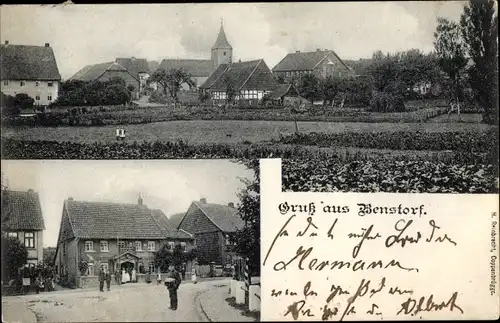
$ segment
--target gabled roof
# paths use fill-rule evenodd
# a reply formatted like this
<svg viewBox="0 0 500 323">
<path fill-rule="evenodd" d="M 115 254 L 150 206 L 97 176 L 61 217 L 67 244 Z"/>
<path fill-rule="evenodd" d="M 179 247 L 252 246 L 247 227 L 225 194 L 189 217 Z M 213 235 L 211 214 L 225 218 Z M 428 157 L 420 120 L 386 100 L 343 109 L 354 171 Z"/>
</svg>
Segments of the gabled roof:
<svg viewBox="0 0 500 323">
<path fill-rule="evenodd" d="M 9 45 L 1 45 L 0 50 L 0 78 L 3 80 L 54 80 L 58 81 L 61 80 L 61 76 L 59 72 L 55 56 L 52 48 L 43 46 Z"/>
<path fill-rule="evenodd" d="M 212 48 L 213 49 L 232 49 L 232 48 L 228 41 L 222 25 L 221 26 L 221 27 L 217 38 L 215 43 Z"/>
<path fill-rule="evenodd" d="M 209 77 L 214 70 L 214 64 L 212 60 L 206 60 L 184 59 L 163 59 L 158 68 L 164 69 L 167 72 L 172 69 L 183 69 L 187 71 L 192 77 Z"/>
<path fill-rule="evenodd" d="M 324 50 L 326 51 L 303 52 L 289 53 L 273 68 L 273 72 L 294 71 L 308 71 L 312 70 L 322 61 L 329 55 L 333 53 L 337 58 L 346 68 L 350 69 L 338 56 L 334 51 L 330 50 Z"/>
<path fill-rule="evenodd" d="M 87 82 L 99 79 L 106 71 L 123 71 L 128 73 L 137 79 L 138 76 L 135 76 L 124 67 L 116 62 L 108 62 L 92 65 L 86 66 L 81 70 L 71 77 L 69 80 L 78 80 L 82 81 Z"/>
<path fill-rule="evenodd" d="M 229 83 L 233 85 L 236 90 L 239 91 L 245 88 L 252 89 L 273 89 L 277 83 L 263 59 L 250 61 L 233 63 L 229 64 L 221 64 L 213 74 L 202 84 L 200 88 L 221 91 L 226 91 Z"/>
<path fill-rule="evenodd" d="M 185 231 L 179 230 L 177 228 L 174 224 L 172 224 L 166 216 L 161 210 L 157 209 L 151 210 L 154 219 L 167 238 L 176 239 L 192 239 L 193 237 Z"/>
<path fill-rule="evenodd" d="M 272 92 L 266 95 L 265 94 L 265 98 L 272 100 L 276 100 L 280 99 L 284 96 L 290 92 L 294 91 L 296 95 L 298 95 L 297 91 L 295 89 L 292 85 L 293 84 L 280 84 L 276 86 L 276 87 Z"/>
<path fill-rule="evenodd" d="M 31 191 L 16 191 L 8 190 L 1 193 L 6 195 L 2 198 L 5 202 L 5 209 L 2 210 L 2 227 L 11 230 L 45 230 L 45 227 L 38 193 Z"/>
<path fill-rule="evenodd" d="M 116 61 L 119 64 L 129 71 L 132 75 L 139 79 L 139 73 L 150 73 L 148 63 L 149 62 L 145 59 L 137 58 L 131 57 L 133 58 L 117 58 Z"/>
<path fill-rule="evenodd" d="M 165 239 L 165 233 L 155 220 L 151 210 L 147 206 L 134 204 L 127 204 L 100 202 L 86 202 L 82 201 L 66 200 L 64 203 L 64 207 L 67 213 L 73 234 L 69 237 L 96 239 Z"/>
<path fill-rule="evenodd" d="M 196 201 L 192 203 L 201 210 L 216 226 L 224 232 L 235 232 L 242 229 L 245 225 L 245 222 L 238 216 L 236 208 L 224 205 L 208 203 L 201 203 Z"/>
</svg>

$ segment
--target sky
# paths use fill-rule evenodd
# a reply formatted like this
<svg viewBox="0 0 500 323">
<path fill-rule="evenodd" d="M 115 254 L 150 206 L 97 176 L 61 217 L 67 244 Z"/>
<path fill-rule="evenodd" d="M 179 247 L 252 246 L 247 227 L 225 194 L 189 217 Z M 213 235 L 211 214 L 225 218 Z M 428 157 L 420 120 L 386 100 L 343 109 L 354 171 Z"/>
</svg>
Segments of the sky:
<svg viewBox="0 0 500 323">
<path fill-rule="evenodd" d="M 342 59 L 368 58 L 375 51 L 392 52 L 416 48 L 426 52 L 433 50 L 433 38 L 437 17 L 442 17 L 458 20 L 465 1 L 422 1 L 382 2 L 369 2 L 245 3 L 177 4 L 53 5 L 21 5 L 1 6 L 0 33 L 1 44 L 7 39 L 11 44 L 42 45 L 49 43 L 54 50 L 61 75 L 66 79 L 87 65 L 113 61 L 118 57 L 134 57 L 160 61 L 165 58 L 209 59 L 211 48 L 215 42 L 222 20 L 227 37 L 233 48 L 233 61 L 259 59 L 263 58 L 271 69 L 288 53 L 297 51 L 313 51 L 319 48 L 335 50 Z"/>
<path fill-rule="evenodd" d="M 172 214 L 186 212 L 192 201 L 206 198 L 208 203 L 227 204 L 231 202 L 238 204 L 237 194 L 245 186 L 240 178 L 253 179 L 254 173 L 243 165 L 226 160 L 151 160 L 145 161 L 137 160 L 103 161 L 81 160 L 2 160 L 2 176 L 11 190 L 25 191 L 32 189 L 39 194 L 46 229 L 44 233 L 44 246 L 56 246 L 64 199 L 71 197 L 75 200 L 86 201 L 126 203 L 137 203 L 140 192 L 144 204 L 151 208 L 161 209 L 169 218 Z"/>
</svg>

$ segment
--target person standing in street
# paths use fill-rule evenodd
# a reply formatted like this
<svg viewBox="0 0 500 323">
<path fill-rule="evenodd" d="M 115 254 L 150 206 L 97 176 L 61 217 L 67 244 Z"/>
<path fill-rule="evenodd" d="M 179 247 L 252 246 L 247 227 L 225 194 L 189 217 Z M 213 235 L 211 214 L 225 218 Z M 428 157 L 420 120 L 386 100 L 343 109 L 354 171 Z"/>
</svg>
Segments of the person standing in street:
<svg viewBox="0 0 500 323">
<path fill-rule="evenodd" d="M 176 268 L 172 265 L 169 266 L 169 271 L 166 276 L 165 285 L 166 285 L 169 292 L 170 302 L 170 309 L 175 310 L 177 310 L 178 303 L 177 292 L 182 280 L 179 272 L 174 269 Z"/>
<path fill-rule="evenodd" d="M 106 270 L 105 278 L 106 282 L 107 291 L 110 291 L 111 275 L 110 271 L 108 270 Z"/>
<path fill-rule="evenodd" d="M 160 285 L 161 281 L 161 272 L 159 268 L 157 271 L 157 285 Z"/>
<path fill-rule="evenodd" d="M 134 267 L 132 270 L 131 279 L 132 283 L 136 283 L 137 275 L 136 270 Z"/>
<path fill-rule="evenodd" d="M 104 284 L 106 278 L 105 276 L 105 272 L 104 267 L 105 266 L 101 265 L 99 273 L 99 291 L 102 292 L 103 292 Z"/>
</svg>

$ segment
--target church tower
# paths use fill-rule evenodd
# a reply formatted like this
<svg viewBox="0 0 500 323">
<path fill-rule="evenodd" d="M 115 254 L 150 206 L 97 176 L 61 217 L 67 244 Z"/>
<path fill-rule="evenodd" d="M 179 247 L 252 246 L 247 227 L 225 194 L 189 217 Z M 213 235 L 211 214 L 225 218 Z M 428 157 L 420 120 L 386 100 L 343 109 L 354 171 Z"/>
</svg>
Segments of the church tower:
<svg viewBox="0 0 500 323">
<path fill-rule="evenodd" d="M 213 63 L 215 68 L 222 64 L 232 63 L 232 48 L 228 41 L 223 28 L 223 23 L 221 20 L 221 27 L 216 41 L 212 48 L 211 53 L 211 59 Z"/>
</svg>

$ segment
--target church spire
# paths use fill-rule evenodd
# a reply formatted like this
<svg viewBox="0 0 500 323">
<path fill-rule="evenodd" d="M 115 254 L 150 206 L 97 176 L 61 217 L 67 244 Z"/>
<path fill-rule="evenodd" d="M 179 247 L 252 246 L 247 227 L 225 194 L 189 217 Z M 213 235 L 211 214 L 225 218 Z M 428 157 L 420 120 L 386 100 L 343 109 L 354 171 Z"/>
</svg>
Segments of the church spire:
<svg viewBox="0 0 500 323">
<path fill-rule="evenodd" d="M 221 25 L 219 33 L 216 41 L 212 49 L 232 49 L 232 48 L 227 39 L 226 35 L 224 31 L 223 24 L 223 20 L 221 17 Z"/>
</svg>

